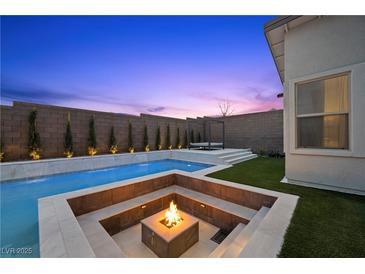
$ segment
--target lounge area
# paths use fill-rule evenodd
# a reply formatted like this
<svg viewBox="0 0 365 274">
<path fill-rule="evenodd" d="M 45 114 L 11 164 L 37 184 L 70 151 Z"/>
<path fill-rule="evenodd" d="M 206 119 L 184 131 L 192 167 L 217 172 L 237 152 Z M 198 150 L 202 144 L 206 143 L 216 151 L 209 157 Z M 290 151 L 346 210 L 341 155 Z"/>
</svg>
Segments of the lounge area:
<svg viewBox="0 0 365 274">
<path fill-rule="evenodd" d="M 182 257 L 273 257 L 279 252 L 285 231 L 295 207 L 298 197 L 291 195 L 233 184 L 227 181 L 210 179 L 201 175 L 193 175 L 182 171 L 163 173 L 115 183 L 90 189 L 71 192 L 39 200 L 40 243 L 41 257 Z M 172 207 L 172 201 L 182 217 L 181 223 L 174 228 L 166 227 L 158 222 L 163 219 L 165 211 Z M 187 234 L 179 240 L 178 236 L 192 217 L 196 225 L 196 231 L 186 230 Z M 55 230 L 52 220 L 60 220 L 60 215 L 66 221 L 58 221 L 59 229 Z M 59 242 L 59 238 L 66 239 L 73 238 L 72 242 Z M 266 239 L 264 244 L 256 245 L 264 235 Z M 266 228 L 277 227 L 267 235 Z M 151 218 L 158 218 L 154 222 Z M 190 245 L 188 239 L 193 241 Z M 183 249 L 184 243 L 188 245 Z M 144 226 L 149 229 L 145 231 Z M 167 237 L 165 241 L 162 237 Z"/>
</svg>

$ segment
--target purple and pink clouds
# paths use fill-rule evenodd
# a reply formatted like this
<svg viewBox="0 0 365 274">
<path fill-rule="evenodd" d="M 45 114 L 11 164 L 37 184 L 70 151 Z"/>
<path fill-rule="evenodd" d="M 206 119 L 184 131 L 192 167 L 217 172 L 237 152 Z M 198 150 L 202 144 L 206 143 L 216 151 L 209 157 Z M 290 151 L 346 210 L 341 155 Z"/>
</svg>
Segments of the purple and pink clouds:
<svg viewBox="0 0 365 274">
<path fill-rule="evenodd" d="M 41 16 L 6 16 L 1 18 L 2 75 L 1 90 L 1 102 L 6 105 L 14 101 L 27 101 L 71 107 L 132 114 L 146 113 L 183 118 L 188 117 L 219 115 L 219 103 L 225 100 L 230 101 L 234 109 L 234 114 L 263 111 L 282 108 L 282 100 L 275 96 L 282 91 L 282 86 L 263 33 L 263 24 L 273 17 L 255 16 Z"/>
</svg>

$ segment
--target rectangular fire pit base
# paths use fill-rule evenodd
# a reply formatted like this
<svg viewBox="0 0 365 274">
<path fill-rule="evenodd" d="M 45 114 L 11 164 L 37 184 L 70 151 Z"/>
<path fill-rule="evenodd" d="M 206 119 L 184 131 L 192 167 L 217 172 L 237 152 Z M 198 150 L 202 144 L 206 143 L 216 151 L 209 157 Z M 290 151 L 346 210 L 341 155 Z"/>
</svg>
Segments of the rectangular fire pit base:
<svg viewBox="0 0 365 274">
<path fill-rule="evenodd" d="M 160 222 L 164 217 L 165 211 L 161 211 L 141 221 L 142 229 L 142 242 L 154 252 L 157 256 L 167 258 L 176 258 L 181 255 L 199 240 L 199 220 L 184 212 L 179 211 L 183 221 L 176 226 L 169 228 Z"/>
</svg>

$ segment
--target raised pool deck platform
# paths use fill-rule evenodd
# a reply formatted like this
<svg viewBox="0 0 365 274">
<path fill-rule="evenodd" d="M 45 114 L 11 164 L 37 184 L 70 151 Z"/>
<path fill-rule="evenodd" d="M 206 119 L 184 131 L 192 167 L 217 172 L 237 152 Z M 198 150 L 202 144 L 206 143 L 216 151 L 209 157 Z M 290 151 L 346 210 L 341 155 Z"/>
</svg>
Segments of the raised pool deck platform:
<svg viewBox="0 0 365 274">
<path fill-rule="evenodd" d="M 62 158 L 46 159 L 34 161 L 31 160 L 0 163 L 1 181 L 13 180 L 44 176 L 78 171 L 99 169 L 109 167 L 160 160 L 170 159 L 203 163 L 215 165 L 211 170 L 215 170 L 228 167 L 232 164 L 242 161 L 252 159 L 257 156 L 248 149 L 228 149 L 211 151 L 182 149 L 167 150 L 144 152 L 126 153 L 76 157 L 72 158 Z M 206 170 L 207 172 L 212 171 Z"/>
</svg>

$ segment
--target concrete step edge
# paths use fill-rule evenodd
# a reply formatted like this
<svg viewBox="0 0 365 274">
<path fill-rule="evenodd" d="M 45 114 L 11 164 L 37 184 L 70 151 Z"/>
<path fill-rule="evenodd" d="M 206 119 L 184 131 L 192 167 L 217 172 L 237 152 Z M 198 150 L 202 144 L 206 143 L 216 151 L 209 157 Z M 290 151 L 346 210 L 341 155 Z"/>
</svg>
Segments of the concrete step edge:
<svg viewBox="0 0 365 274">
<path fill-rule="evenodd" d="M 253 159 L 257 157 L 257 155 L 255 154 L 249 154 L 251 155 L 247 155 L 242 157 L 233 158 L 235 159 L 226 160 L 227 163 L 232 164 L 243 161 Z"/>
<path fill-rule="evenodd" d="M 238 156 L 242 156 L 252 154 L 252 152 L 250 151 L 246 151 L 244 152 L 240 152 L 231 154 L 223 155 L 225 156 L 220 156 L 219 158 L 227 160 L 225 159 L 227 159 Z"/>
<path fill-rule="evenodd" d="M 212 258 L 217 258 L 222 256 L 226 250 L 234 240 L 241 232 L 245 227 L 245 225 L 241 223 L 239 224 L 238 224 L 224 240 L 210 253 L 209 257 Z"/>
<path fill-rule="evenodd" d="M 239 255 L 245 247 L 250 239 L 250 238 L 258 227 L 261 222 L 266 215 L 270 208 L 265 207 L 261 207 L 261 208 L 257 213 L 246 226 L 234 239 L 231 243 L 228 248 L 227 247 L 222 255 L 222 257 L 227 258 L 234 258 L 239 256 Z"/>
</svg>

